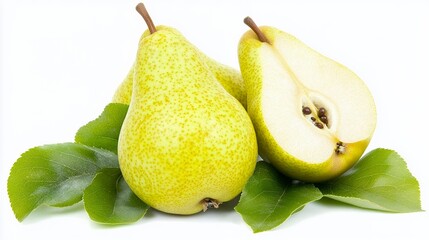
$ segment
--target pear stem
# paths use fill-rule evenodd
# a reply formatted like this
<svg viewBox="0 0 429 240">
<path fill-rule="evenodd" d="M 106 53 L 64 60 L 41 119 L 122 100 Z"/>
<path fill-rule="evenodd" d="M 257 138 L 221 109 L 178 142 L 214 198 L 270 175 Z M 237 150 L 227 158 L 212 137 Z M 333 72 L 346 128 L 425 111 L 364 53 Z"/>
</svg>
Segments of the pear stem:
<svg viewBox="0 0 429 240">
<path fill-rule="evenodd" d="M 155 25 L 154 24 L 148 12 L 143 3 L 138 3 L 136 7 L 137 12 L 141 15 L 146 23 L 151 34 L 155 33 L 156 31 Z"/>
<path fill-rule="evenodd" d="M 261 42 L 263 42 L 270 43 L 259 27 L 256 24 L 248 15 L 245 19 L 244 17 L 244 23 L 252 29 L 255 33 Z"/>
</svg>

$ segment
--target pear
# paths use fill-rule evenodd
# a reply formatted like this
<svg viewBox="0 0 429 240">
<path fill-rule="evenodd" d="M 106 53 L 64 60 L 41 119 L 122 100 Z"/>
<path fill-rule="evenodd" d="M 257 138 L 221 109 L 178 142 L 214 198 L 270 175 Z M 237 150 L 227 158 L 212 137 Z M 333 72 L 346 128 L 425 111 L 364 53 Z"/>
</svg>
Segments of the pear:
<svg viewBox="0 0 429 240">
<path fill-rule="evenodd" d="M 238 53 L 240 66 L 247 90 L 248 112 L 254 125 L 257 135 L 260 154 L 263 159 L 269 161 L 280 171 L 291 178 L 308 182 L 318 182 L 327 180 L 340 175 L 350 168 L 361 156 L 369 143 L 376 126 L 376 107 L 372 96 L 368 88 L 358 76 L 346 67 L 318 53 L 293 36 L 275 28 L 266 26 L 258 27 L 248 16 L 244 21 L 252 29 L 245 33 L 240 40 Z"/>
<path fill-rule="evenodd" d="M 247 104 L 247 100 L 244 82 L 239 71 L 231 67 L 224 64 L 220 63 L 198 50 L 200 56 L 218 81 L 225 89 L 229 93 L 235 98 L 246 108 Z M 119 86 L 115 92 L 113 97 L 112 102 L 117 103 L 121 103 L 129 105 L 131 98 L 133 82 L 134 74 L 134 64 L 130 70 L 125 79 Z M 173 28 L 165 26 L 157 26 L 156 29 L 161 30 L 168 30 L 177 34 L 181 35 L 180 32 Z M 141 37 L 146 37 L 146 35 L 151 34 L 148 32 Z"/>
<path fill-rule="evenodd" d="M 146 22 L 149 29 L 140 40 L 135 67 L 135 74 L 130 105 L 120 133 L 118 148 L 119 163 L 124 179 L 136 195 L 152 207 L 164 212 L 184 215 L 196 213 L 211 207 L 217 208 L 220 203 L 231 200 L 238 195 L 253 172 L 257 161 L 257 148 L 256 135 L 251 121 L 244 107 L 222 87 L 200 53 L 185 37 L 170 29 L 156 29 L 142 3 L 136 7 Z"/>
</svg>

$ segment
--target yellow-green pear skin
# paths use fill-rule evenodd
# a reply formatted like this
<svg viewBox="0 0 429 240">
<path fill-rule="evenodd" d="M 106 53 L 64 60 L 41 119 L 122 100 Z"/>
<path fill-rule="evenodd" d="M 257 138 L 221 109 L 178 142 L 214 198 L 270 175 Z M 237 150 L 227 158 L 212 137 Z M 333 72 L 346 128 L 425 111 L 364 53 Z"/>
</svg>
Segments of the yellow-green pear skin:
<svg viewBox="0 0 429 240">
<path fill-rule="evenodd" d="M 255 132 L 249 116 L 241 104 L 225 90 L 205 63 L 204 59 L 195 47 L 182 36 L 173 31 L 157 28 L 156 32 L 144 35 L 140 42 L 136 61 L 133 91 L 128 112 L 123 124 L 119 138 L 118 149 L 119 164 L 124 178 L 135 194 L 152 207 L 164 212 L 184 215 L 197 213 L 204 209 L 204 200 L 209 199 L 219 202 L 229 201 L 238 195 L 253 172 L 257 161 L 257 145 Z"/>
<path fill-rule="evenodd" d="M 231 67 L 224 64 L 220 63 L 198 50 L 201 57 L 207 66 L 224 88 L 229 93 L 235 98 L 246 108 L 247 102 L 246 92 L 243 80 L 239 71 Z M 120 84 L 115 93 L 112 102 L 117 103 L 129 104 L 131 99 L 133 81 L 134 73 L 134 65 L 130 70 L 127 76 L 124 81 Z M 179 35 L 182 35 L 179 31 L 173 28 L 166 26 L 160 26 L 155 27 L 159 30 L 167 30 Z M 142 35 L 144 38 L 148 33 Z"/>
<path fill-rule="evenodd" d="M 219 83 L 224 87 L 226 91 L 239 101 L 243 106 L 245 108 L 247 108 L 247 96 L 246 91 L 242 77 L 239 71 L 231 67 L 224 64 L 220 63 L 213 59 L 202 53 L 201 54 L 202 58 L 207 65 L 207 66 L 212 72 Z"/>
<path fill-rule="evenodd" d="M 269 161 L 280 171 L 291 178 L 309 182 L 318 182 L 328 180 L 340 175 L 352 167 L 365 151 L 373 134 L 376 123 L 375 103 L 367 87 L 353 72 L 342 65 L 318 53 L 291 35 L 272 27 L 259 27 L 269 42 L 262 42 L 254 32 L 250 30 L 243 35 L 240 41 L 238 51 L 240 66 L 247 91 L 247 110 L 254 125 L 258 141 L 259 153 L 263 159 Z"/>
<path fill-rule="evenodd" d="M 134 63 L 133 65 L 130 69 L 125 79 L 121 83 L 116 90 L 113 97 L 112 102 L 113 103 L 120 103 L 124 104 L 129 105 L 131 98 L 133 85 L 134 71 Z"/>
</svg>

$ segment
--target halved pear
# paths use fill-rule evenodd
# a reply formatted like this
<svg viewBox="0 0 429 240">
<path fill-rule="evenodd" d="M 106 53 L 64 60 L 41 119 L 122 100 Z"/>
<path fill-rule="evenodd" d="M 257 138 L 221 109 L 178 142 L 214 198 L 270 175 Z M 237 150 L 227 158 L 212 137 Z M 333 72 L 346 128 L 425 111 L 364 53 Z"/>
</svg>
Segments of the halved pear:
<svg viewBox="0 0 429 240">
<path fill-rule="evenodd" d="M 253 30 L 244 34 L 239 43 L 239 57 L 240 67 L 247 91 L 248 111 L 256 130 L 261 157 L 270 162 L 279 170 L 289 177 L 306 182 L 316 182 L 328 180 L 342 174 L 352 166 L 361 156 L 369 143 L 376 126 L 376 107 L 372 96 L 368 88 L 358 76 L 346 67 L 318 53 L 291 35 L 272 27 L 257 27 L 249 17 L 244 20 Z"/>
</svg>

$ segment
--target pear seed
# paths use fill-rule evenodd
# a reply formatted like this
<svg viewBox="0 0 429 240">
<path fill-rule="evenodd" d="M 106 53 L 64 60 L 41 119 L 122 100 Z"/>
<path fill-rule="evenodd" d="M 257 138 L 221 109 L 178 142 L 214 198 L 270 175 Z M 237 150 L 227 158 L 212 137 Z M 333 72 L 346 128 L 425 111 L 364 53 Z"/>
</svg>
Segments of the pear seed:
<svg viewBox="0 0 429 240">
<path fill-rule="evenodd" d="M 315 122 L 314 125 L 320 129 L 323 129 L 324 127 L 324 125 L 320 122 Z"/>
<path fill-rule="evenodd" d="M 327 116 L 320 116 L 320 120 L 326 125 L 328 125 L 328 120 Z"/>
<path fill-rule="evenodd" d="M 315 117 L 311 117 L 311 119 L 314 123 L 316 120 L 316 118 Z"/>
<path fill-rule="evenodd" d="M 303 107 L 302 111 L 304 115 L 308 115 L 312 113 L 311 109 L 308 107 Z"/>
<path fill-rule="evenodd" d="M 326 109 L 322 107 L 322 109 L 321 107 L 318 111 L 318 117 L 326 116 Z"/>
</svg>

